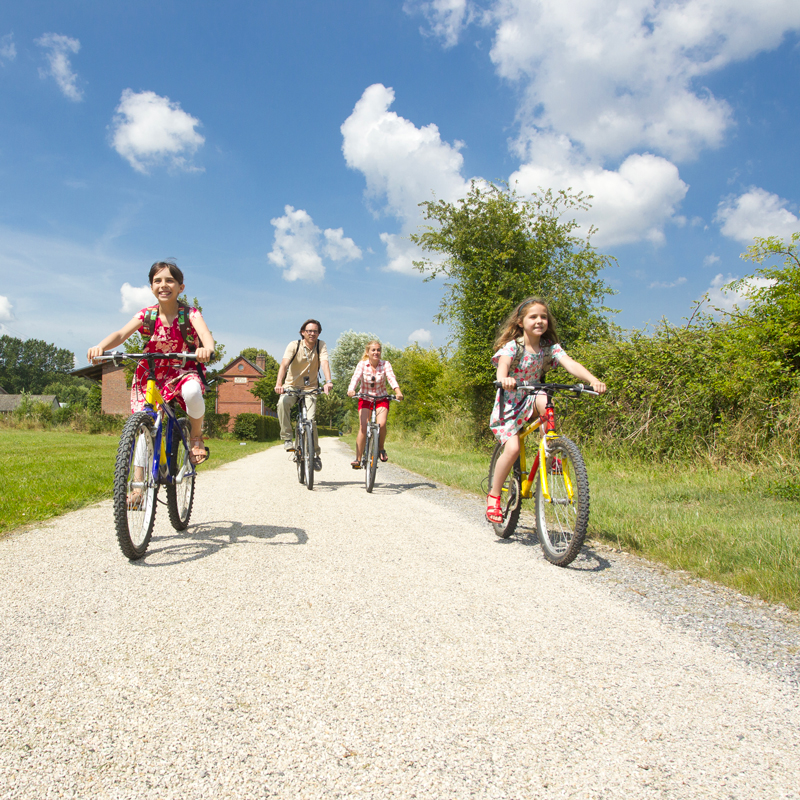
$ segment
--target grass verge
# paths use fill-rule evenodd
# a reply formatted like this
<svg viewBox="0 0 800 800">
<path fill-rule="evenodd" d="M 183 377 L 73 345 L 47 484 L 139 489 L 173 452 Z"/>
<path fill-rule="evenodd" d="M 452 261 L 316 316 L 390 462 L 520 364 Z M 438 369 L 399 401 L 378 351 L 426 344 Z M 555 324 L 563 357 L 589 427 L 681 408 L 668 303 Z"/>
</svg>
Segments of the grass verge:
<svg viewBox="0 0 800 800">
<path fill-rule="evenodd" d="M 118 437 L 53 430 L 35 431 L 9 429 L 0 431 L 0 533 L 70 511 L 111 496 Z M 198 470 L 205 471 L 272 446 L 275 442 L 260 443 L 250 442 L 243 446 L 236 440 L 210 440 L 208 444 L 213 457 Z"/>
<path fill-rule="evenodd" d="M 754 471 L 735 467 L 717 468 L 704 464 L 686 463 L 679 465 L 646 463 L 633 459 L 616 460 L 602 454 L 584 453 L 590 477 L 591 501 L 590 536 L 660 563 L 727 586 L 772 603 L 782 603 L 793 609 L 800 609 L 800 502 L 775 491 L 786 482 L 784 473 L 765 467 Z M 489 455 L 447 447 L 439 450 L 424 440 L 392 431 L 386 447 L 393 463 L 450 486 L 478 494 L 488 471 Z M 355 437 L 345 437 L 352 446 Z"/>
</svg>

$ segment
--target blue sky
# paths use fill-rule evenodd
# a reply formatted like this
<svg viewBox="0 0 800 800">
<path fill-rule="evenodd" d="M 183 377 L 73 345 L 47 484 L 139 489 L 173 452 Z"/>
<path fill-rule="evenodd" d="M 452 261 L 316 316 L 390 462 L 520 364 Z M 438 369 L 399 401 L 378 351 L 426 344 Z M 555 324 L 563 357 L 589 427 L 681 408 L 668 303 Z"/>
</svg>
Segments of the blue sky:
<svg viewBox="0 0 800 800">
<path fill-rule="evenodd" d="M 278 358 L 305 318 L 318 317 L 330 345 L 343 330 L 371 331 L 394 345 L 447 343 L 448 330 L 433 323 L 443 289 L 439 281 L 425 283 L 409 264 L 419 256 L 405 237 L 420 226 L 417 204 L 433 196 L 455 201 L 475 178 L 512 181 L 522 194 L 544 187 L 580 189 L 595 195 L 592 210 L 578 221 L 598 227 L 593 243 L 619 261 L 605 276 L 619 293 L 611 301 L 624 328 L 685 317 L 697 297 L 753 270 L 738 257 L 755 235 L 787 235 L 800 228 L 797 185 L 800 174 L 800 4 L 795 0 L 615 0 L 449 0 L 203 3 L 180 0 L 123 4 L 94 1 L 5 0 L 0 18 L 0 331 L 24 338 L 42 338 L 68 348 L 84 363 L 86 350 L 148 302 L 146 270 L 158 258 L 174 257 L 186 273 L 186 292 L 199 298 L 214 335 L 233 355 L 246 346 L 265 347 Z"/>
</svg>

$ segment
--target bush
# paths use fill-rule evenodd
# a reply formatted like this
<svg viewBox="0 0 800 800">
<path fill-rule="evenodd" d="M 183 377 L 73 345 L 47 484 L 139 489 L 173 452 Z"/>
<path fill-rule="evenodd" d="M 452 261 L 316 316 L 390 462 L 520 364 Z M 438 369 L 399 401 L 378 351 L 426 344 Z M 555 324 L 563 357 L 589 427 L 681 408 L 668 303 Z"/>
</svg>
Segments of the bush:
<svg viewBox="0 0 800 800">
<path fill-rule="evenodd" d="M 230 413 L 223 413 L 209 412 L 207 411 L 205 415 L 205 421 L 204 423 L 206 435 L 211 438 L 219 438 L 228 432 L 228 427 L 230 420 Z"/>
<path fill-rule="evenodd" d="M 256 441 L 270 441 L 279 438 L 280 432 L 280 425 L 277 419 L 273 417 L 246 412 L 238 415 L 234 424 L 233 433 L 236 438 Z"/>
</svg>

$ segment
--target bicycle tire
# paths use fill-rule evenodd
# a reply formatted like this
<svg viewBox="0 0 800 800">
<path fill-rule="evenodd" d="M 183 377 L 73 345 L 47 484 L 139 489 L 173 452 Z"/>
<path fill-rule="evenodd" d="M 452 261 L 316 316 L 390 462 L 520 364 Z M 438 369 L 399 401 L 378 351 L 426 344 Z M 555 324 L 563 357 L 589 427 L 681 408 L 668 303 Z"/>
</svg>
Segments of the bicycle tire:
<svg viewBox="0 0 800 800">
<path fill-rule="evenodd" d="M 365 487 L 367 492 L 371 493 L 373 489 L 375 481 L 378 463 L 379 453 L 379 433 L 373 430 L 371 435 L 368 438 L 367 447 L 366 451 L 367 455 L 365 478 Z"/>
<path fill-rule="evenodd" d="M 500 538 L 508 538 L 513 534 L 517 526 L 521 510 L 521 467 L 520 460 L 518 457 L 512 467 L 501 488 L 501 509 L 503 517 L 503 523 L 491 523 L 495 533 Z M 505 444 L 496 443 L 490 463 L 488 478 L 488 493 L 491 493 L 496 464 L 504 449 Z"/>
<path fill-rule="evenodd" d="M 313 424 L 307 422 L 304 426 L 304 453 L 305 483 L 308 490 L 313 490 L 315 473 L 314 464 L 314 458 L 315 454 L 314 449 Z"/>
<path fill-rule="evenodd" d="M 536 481 L 535 500 L 537 532 L 545 558 L 555 565 L 564 567 L 571 563 L 579 553 L 584 542 L 588 526 L 590 500 L 588 475 L 584 461 L 576 444 L 566 437 L 560 436 L 548 443 L 549 453 L 546 466 L 548 489 L 551 501 L 545 500 L 542 490 L 540 477 L 537 472 Z"/>
<path fill-rule="evenodd" d="M 294 459 L 296 463 L 298 479 L 299 483 L 304 484 L 305 482 L 305 465 L 303 449 L 302 427 L 298 421 L 295 437 L 295 444 Z"/>
<path fill-rule="evenodd" d="M 137 560 L 144 556 L 151 538 L 156 514 L 156 500 L 158 485 L 153 475 L 154 445 L 154 421 L 147 412 L 141 411 L 130 417 L 123 428 L 117 453 L 114 476 L 113 505 L 116 535 L 123 554 L 130 560 Z M 144 473 L 137 479 L 136 472 L 140 468 Z"/>
<path fill-rule="evenodd" d="M 188 526 L 193 504 L 195 484 L 195 476 L 189 456 L 190 455 L 178 430 L 173 430 L 172 451 L 170 457 L 170 474 L 176 482 L 165 485 L 169 518 L 173 528 L 178 531 L 185 530 Z M 190 441 L 190 421 L 184 417 L 178 423 L 187 442 Z M 180 474 L 187 471 L 191 472 L 190 476 Z"/>
</svg>

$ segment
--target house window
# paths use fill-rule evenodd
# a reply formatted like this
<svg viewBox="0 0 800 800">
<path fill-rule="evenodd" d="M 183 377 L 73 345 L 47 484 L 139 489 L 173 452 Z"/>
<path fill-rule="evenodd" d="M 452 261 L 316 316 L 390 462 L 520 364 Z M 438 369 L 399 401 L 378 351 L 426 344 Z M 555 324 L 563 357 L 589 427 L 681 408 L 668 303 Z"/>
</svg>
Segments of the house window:
<svg viewBox="0 0 800 800">
<path fill-rule="evenodd" d="M 238 367 L 239 371 L 243 371 L 244 370 L 244 366 L 243 364 L 239 364 Z"/>
</svg>

